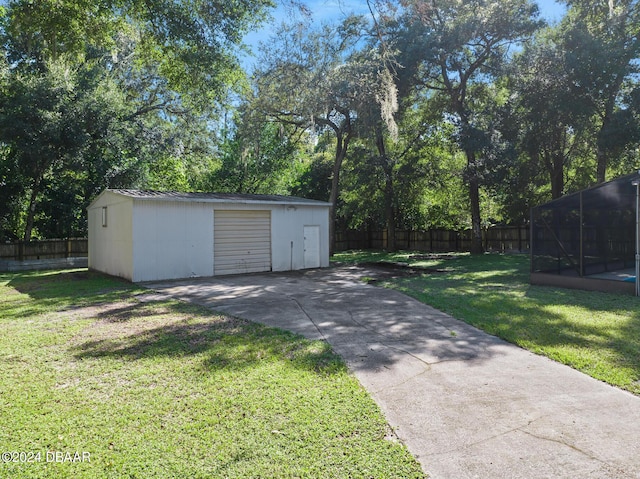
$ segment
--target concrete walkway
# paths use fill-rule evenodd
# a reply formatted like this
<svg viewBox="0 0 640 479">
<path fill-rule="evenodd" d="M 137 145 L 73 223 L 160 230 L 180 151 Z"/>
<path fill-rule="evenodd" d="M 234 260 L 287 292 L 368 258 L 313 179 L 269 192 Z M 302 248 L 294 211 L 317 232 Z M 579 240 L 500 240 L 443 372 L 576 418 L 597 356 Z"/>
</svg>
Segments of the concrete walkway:
<svg viewBox="0 0 640 479">
<path fill-rule="evenodd" d="M 389 423 L 433 479 L 495 478 L 640 478 L 640 398 L 602 383 L 572 369 L 518 348 L 395 291 L 367 285 L 358 278 L 375 275 L 363 268 L 340 267 L 321 270 L 222 277 L 150 284 L 145 285 L 164 294 L 195 302 L 232 315 L 299 333 L 309 338 L 326 340 L 346 361 L 352 371 L 382 409 Z"/>
</svg>

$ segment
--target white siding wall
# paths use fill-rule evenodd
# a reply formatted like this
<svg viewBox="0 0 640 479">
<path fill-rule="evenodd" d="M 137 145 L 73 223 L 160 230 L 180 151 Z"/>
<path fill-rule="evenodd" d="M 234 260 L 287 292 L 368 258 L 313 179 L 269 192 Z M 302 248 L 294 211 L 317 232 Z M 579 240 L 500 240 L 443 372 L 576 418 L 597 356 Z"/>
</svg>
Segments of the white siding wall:
<svg viewBox="0 0 640 479">
<path fill-rule="evenodd" d="M 318 225 L 320 229 L 320 267 L 329 267 L 329 241 L 328 234 L 329 211 L 328 207 L 289 205 L 231 204 L 224 204 L 220 203 L 211 206 L 217 210 L 223 209 L 232 210 L 271 210 L 271 223 L 272 271 L 283 271 L 304 269 L 304 226 Z"/>
<path fill-rule="evenodd" d="M 320 267 L 329 267 L 329 249 L 328 226 L 329 216 L 328 207 L 295 206 L 295 208 L 285 205 L 277 205 L 272 212 L 272 265 L 273 271 L 295 270 L 304 268 L 304 226 L 319 226 L 320 232 Z"/>
<path fill-rule="evenodd" d="M 212 204 L 188 202 L 149 201 L 137 200 L 135 204 L 133 217 L 134 259 L 133 282 L 208 276 L 213 276 L 213 208 Z"/>
<path fill-rule="evenodd" d="M 214 275 L 214 210 L 271 210 L 271 258 L 273 271 L 295 270 L 304 268 L 304 226 L 318 226 L 320 234 L 320 267 L 329 267 L 329 239 L 328 234 L 329 214 L 327 206 L 277 205 L 210 202 L 172 201 L 147 201 L 105 191 L 88 209 L 89 229 L 89 268 L 124 278 L 134 282 L 209 276 Z M 107 227 L 102 226 L 102 206 L 107 206 Z"/>
<path fill-rule="evenodd" d="M 132 213 L 133 201 L 129 198 L 106 192 L 88 209 L 89 248 L 88 263 L 90 268 L 133 281 Z M 107 227 L 102 227 L 102 209 L 107 206 Z"/>
</svg>

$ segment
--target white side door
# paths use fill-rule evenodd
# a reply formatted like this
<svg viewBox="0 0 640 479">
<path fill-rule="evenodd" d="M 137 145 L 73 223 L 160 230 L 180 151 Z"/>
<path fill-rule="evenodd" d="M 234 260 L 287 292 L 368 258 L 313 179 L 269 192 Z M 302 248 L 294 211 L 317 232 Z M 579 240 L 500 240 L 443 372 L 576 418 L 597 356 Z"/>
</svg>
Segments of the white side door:
<svg viewBox="0 0 640 479">
<path fill-rule="evenodd" d="M 320 267 L 320 227 L 315 225 L 313 226 L 304 226 L 304 268 L 316 268 Z"/>
</svg>

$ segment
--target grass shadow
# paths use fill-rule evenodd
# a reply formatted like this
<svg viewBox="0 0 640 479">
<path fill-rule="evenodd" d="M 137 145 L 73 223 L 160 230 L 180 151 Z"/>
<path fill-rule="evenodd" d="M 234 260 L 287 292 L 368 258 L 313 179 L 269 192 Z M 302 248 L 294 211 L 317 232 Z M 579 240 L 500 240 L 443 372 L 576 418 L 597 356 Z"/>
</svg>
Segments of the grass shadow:
<svg viewBox="0 0 640 479">
<path fill-rule="evenodd" d="M 165 357 L 202 356 L 203 369 L 212 370 L 221 368 L 239 370 L 255 366 L 263 361 L 285 361 L 294 367 L 325 374 L 345 370 L 344 364 L 327 344 L 307 340 L 292 333 L 224 315 L 219 315 L 201 306 L 175 301 L 141 301 L 136 299 L 136 293 L 148 291 L 122 279 L 82 269 L 67 271 L 42 271 L 0 275 L 0 284 L 4 282 L 7 292 L 2 299 L 2 311 L 0 318 L 13 321 L 46 313 L 64 313 L 96 321 L 75 338 L 71 347 L 72 353 L 77 359 L 100 358 L 117 358 L 127 360 Z"/>
<path fill-rule="evenodd" d="M 5 317 L 17 319 L 27 317 L 52 310 L 78 307 L 89 304 L 104 302 L 118 301 L 136 291 L 140 288 L 125 280 L 100 273 L 89 271 L 85 268 L 76 270 L 54 271 L 35 271 L 15 273 L 5 273 L 0 275 L 0 285 L 4 284 L 19 293 L 26 295 L 34 301 L 22 301 L 18 298 L 5 298 L 3 306 Z"/>
<path fill-rule="evenodd" d="M 568 365 L 597 378 L 640 395 L 640 303 L 632 296 L 537 286 L 528 284 L 528 260 L 522 257 L 504 258 L 494 257 L 467 258 L 453 272 L 416 278 L 405 278 L 390 282 L 389 285 L 498 337 Z"/>
<path fill-rule="evenodd" d="M 218 315 L 198 306 L 175 301 L 127 304 L 98 314 L 97 318 L 102 320 L 94 325 L 93 338 L 74 346 L 72 352 L 77 359 L 100 358 L 112 358 L 130 360 L 164 357 L 202 356 L 202 370 L 210 371 L 223 369 L 236 371 L 254 367 L 263 361 L 284 361 L 293 367 L 323 374 L 344 372 L 346 366 L 325 342 L 307 340 L 290 332 L 264 326 L 226 315 Z"/>
</svg>

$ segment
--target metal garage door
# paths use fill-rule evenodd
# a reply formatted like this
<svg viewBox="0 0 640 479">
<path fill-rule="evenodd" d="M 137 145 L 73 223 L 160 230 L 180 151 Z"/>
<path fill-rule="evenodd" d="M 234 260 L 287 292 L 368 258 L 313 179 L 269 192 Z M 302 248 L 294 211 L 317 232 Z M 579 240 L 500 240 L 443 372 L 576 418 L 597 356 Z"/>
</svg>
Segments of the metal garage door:
<svg viewBox="0 0 640 479">
<path fill-rule="evenodd" d="M 214 275 L 219 275 L 271 271 L 271 230 L 270 211 L 214 210 Z"/>
</svg>

